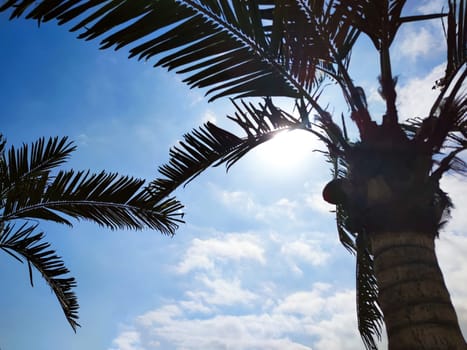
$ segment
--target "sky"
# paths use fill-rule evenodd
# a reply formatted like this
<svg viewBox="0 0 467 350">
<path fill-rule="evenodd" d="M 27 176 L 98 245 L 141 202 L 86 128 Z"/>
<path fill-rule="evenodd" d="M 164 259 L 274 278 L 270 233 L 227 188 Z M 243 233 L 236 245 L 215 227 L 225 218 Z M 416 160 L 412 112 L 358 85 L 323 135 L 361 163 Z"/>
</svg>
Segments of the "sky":
<svg viewBox="0 0 467 350">
<path fill-rule="evenodd" d="M 78 282 L 76 290 L 80 304 L 80 327 L 75 335 L 67 322 L 54 296 L 37 273 L 33 289 L 29 283 L 27 266 L 20 264 L 6 254 L 0 255 L 0 278 L 3 282 L 0 294 L 0 349 L 5 350 L 35 349 L 39 350 L 80 349 L 128 350 L 179 349 L 228 349 L 355 350 L 363 348 L 357 329 L 355 306 L 355 266 L 353 258 L 338 241 L 331 207 L 321 199 L 321 188 L 331 177 L 331 172 L 322 155 L 315 150 L 323 147 L 309 134 L 291 133 L 278 138 L 250 153 L 226 174 L 224 167 L 211 169 L 176 193 L 185 206 L 186 221 L 172 238 L 153 231 L 110 231 L 86 222 L 76 222 L 73 228 L 41 222 L 41 227 Z M 0 14 L 0 129 L 11 146 L 32 142 L 43 136 L 68 136 L 79 147 L 64 168 L 104 170 L 151 180 L 157 176 L 157 167 L 168 161 L 168 149 L 179 141 L 183 134 L 209 120 L 227 128 L 232 127 L 225 116 L 233 113 L 233 106 L 226 99 L 208 104 L 203 90 L 190 90 L 176 74 L 152 67 L 153 62 L 128 61 L 126 51 L 98 50 L 98 42 L 78 41 L 75 34 L 53 23 L 43 24 L 20 20 L 9 22 L 5 14 Z M 393 47 L 393 71 L 399 76 L 398 109 L 402 118 L 426 115 L 437 93 L 430 88 L 443 73 L 444 49 L 442 30 L 438 20 L 416 25 L 408 25 L 400 30 Z M 466 180 L 450 174 L 442 181 L 442 188 L 450 194 L 456 207 L 437 244 L 437 254 L 464 332 L 467 336 L 467 292 L 464 283 L 467 272 L 467 218 L 463 213 L 467 207 Z M 355 81 L 365 89 L 373 114 L 382 114 L 382 104 L 377 92 L 377 63 L 375 55 L 364 40 L 354 52 L 354 62 L 351 67 Z M 408 1 L 412 14 L 439 11 L 444 1 Z M 336 117 L 345 109 L 333 89 L 322 95 Z"/>
</svg>

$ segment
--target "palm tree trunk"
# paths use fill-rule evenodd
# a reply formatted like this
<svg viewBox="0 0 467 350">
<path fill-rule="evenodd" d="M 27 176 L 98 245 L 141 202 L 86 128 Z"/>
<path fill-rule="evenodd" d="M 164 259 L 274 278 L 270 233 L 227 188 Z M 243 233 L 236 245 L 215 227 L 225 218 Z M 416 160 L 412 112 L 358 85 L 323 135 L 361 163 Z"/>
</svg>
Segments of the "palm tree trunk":
<svg viewBox="0 0 467 350">
<path fill-rule="evenodd" d="M 384 232 L 371 235 L 370 239 L 372 252 L 374 259 L 374 270 L 378 282 L 380 306 L 383 312 L 388 336 L 389 350 L 467 349 L 466 344 L 460 329 L 457 316 L 444 281 L 435 253 L 434 237 L 418 232 Z"/>
</svg>

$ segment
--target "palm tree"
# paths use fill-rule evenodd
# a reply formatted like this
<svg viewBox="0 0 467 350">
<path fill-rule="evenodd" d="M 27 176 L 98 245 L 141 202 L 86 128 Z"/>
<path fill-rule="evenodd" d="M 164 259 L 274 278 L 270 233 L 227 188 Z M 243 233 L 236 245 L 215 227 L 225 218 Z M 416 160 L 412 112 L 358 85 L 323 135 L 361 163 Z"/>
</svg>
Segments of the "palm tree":
<svg viewBox="0 0 467 350">
<path fill-rule="evenodd" d="M 78 327 L 78 301 L 73 289 L 76 285 L 75 279 L 71 277 L 61 257 L 52 249 L 43 232 L 37 230 L 39 220 L 46 220 L 71 226 L 70 218 L 88 220 L 111 229 L 140 229 L 147 228 L 154 229 L 166 234 L 173 234 L 181 220 L 179 210 L 182 206 L 174 199 L 155 201 L 148 190 L 143 187 L 144 181 L 136 178 L 103 172 L 96 174 L 85 171 L 63 170 L 54 170 L 66 161 L 76 148 L 66 137 L 59 138 L 40 139 L 29 146 L 25 144 L 17 150 L 13 145 L 8 151 L 5 150 L 6 142 L 0 134 L 0 249 L 21 263 L 27 262 L 31 286 L 33 283 L 33 269 L 37 270 L 52 290 L 73 330 Z"/>
<path fill-rule="evenodd" d="M 6 0 L 0 10 L 9 11 L 12 19 L 23 16 L 41 22 L 57 20 L 59 25 L 74 21 L 71 31 L 80 31 L 79 38 L 91 40 L 104 35 L 101 44 L 103 49 L 130 46 L 130 56 L 146 60 L 159 56 L 156 64 L 185 76 L 184 82 L 191 87 L 207 88 L 210 100 L 230 96 L 237 111 L 229 118 L 244 130 L 244 135 L 238 136 L 209 122 L 185 135 L 182 143 L 170 151 L 170 162 L 160 168 L 161 177 L 151 182 L 149 187 L 155 201 L 163 200 L 180 186 L 187 183 L 209 167 L 224 164 L 229 168 L 250 150 L 285 130 L 303 129 L 319 138 L 328 148 L 327 156 L 334 171 L 334 177 L 323 190 L 323 198 L 336 206 L 337 229 L 340 241 L 356 258 L 357 305 L 359 328 L 365 347 L 373 350 L 384 320 L 390 349 L 467 349 L 435 254 L 434 243 L 451 207 L 449 196 L 440 189 L 439 180 L 448 170 L 466 173 L 467 166 L 458 156 L 467 146 L 467 106 L 464 85 L 467 74 L 467 7 L 464 1 L 448 0 L 446 12 L 420 16 L 403 16 L 406 1 L 402 0 L 151 0 L 86 0 L 58 1 Z M 426 118 L 401 122 L 397 112 L 396 80 L 391 69 L 390 47 L 400 27 L 406 23 L 442 19 L 446 31 L 447 53 L 445 75 L 434 83 L 439 95 Z M 385 99 L 386 110 L 380 125 L 370 115 L 364 91 L 355 83 L 349 72 L 352 48 L 360 36 L 368 36 L 379 56 L 381 96 Z M 329 80 L 339 86 L 348 106 L 350 119 L 358 127 L 359 137 L 353 140 L 349 138 L 343 116 L 341 127 L 320 102 L 320 97 Z M 292 99 L 298 113 L 298 117 L 279 108 L 272 98 L 278 96 Z"/>
</svg>

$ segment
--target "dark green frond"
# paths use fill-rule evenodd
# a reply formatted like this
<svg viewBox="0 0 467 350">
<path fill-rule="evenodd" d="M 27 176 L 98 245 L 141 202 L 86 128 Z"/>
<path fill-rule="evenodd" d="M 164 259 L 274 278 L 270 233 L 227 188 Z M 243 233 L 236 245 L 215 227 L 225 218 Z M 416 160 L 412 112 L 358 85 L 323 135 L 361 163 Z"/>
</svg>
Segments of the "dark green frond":
<svg viewBox="0 0 467 350">
<path fill-rule="evenodd" d="M 3 215 L 3 220 L 11 220 L 21 218 L 34 218 L 54 221 L 59 223 L 70 224 L 67 217 L 90 220 L 112 229 L 122 228 L 141 229 L 146 227 L 158 230 L 163 233 L 172 234 L 181 222 L 179 218 L 182 205 L 173 199 L 156 202 L 142 186 L 144 181 L 139 179 L 102 172 L 98 174 L 93 174 L 83 171 L 77 172 L 71 171 L 61 171 L 52 179 L 47 173 L 32 181 L 26 181 L 16 184 L 15 189 L 9 193 L 6 199 Z"/>
<path fill-rule="evenodd" d="M 40 273 L 52 290 L 58 300 L 67 319 L 74 331 L 80 326 L 77 322 L 79 305 L 75 294 L 72 289 L 76 287 L 75 278 L 67 276 L 69 272 L 61 258 L 54 250 L 50 249 L 50 244 L 44 241 L 45 235 L 41 232 L 35 234 L 36 225 L 23 224 L 20 228 L 15 229 L 14 225 L 7 225 L 3 227 L 3 221 L 0 233 L 0 249 L 22 262 L 24 258 L 28 265 L 31 285 L 33 285 L 33 278 L 31 266 L 33 267 Z"/>
<path fill-rule="evenodd" d="M 383 316 L 378 303 L 378 291 L 376 279 L 373 268 L 373 261 L 368 248 L 368 244 L 363 234 L 359 234 L 356 241 L 357 254 L 356 255 L 356 283 L 358 328 L 365 346 L 369 350 L 376 350 L 375 338 L 381 341 L 381 335 L 383 320 Z"/>
</svg>

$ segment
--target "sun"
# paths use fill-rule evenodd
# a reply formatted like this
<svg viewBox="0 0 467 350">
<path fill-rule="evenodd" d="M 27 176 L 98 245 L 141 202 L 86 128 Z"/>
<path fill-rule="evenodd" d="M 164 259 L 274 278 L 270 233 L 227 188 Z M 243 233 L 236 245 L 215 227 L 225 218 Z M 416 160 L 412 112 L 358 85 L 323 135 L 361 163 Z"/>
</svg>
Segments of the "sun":
<svg viewBox="0 0 467 350">
<path fill-rule="evenodd" d="M 276 172 L 281 171 L 298 170 L 307 164 L 311 157 L 315 154 L 317 149 L 322 148 L 322 146 L 314 135 L 309 132 L 302 130 L 294 130 L 281 132 L 269 141 L 258 147 L 256 154 L 257 160 L 269 169 L 273 170 Z"/>
</svg>

